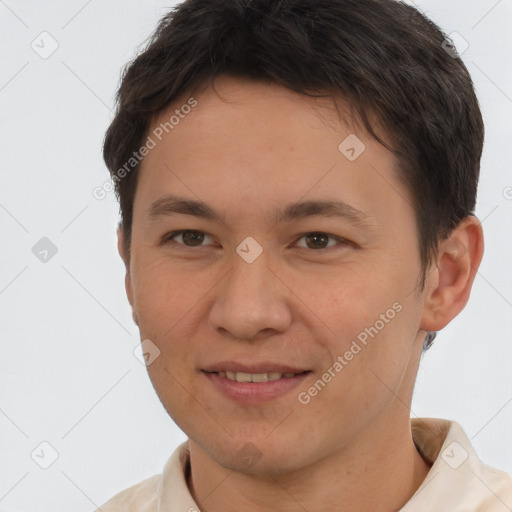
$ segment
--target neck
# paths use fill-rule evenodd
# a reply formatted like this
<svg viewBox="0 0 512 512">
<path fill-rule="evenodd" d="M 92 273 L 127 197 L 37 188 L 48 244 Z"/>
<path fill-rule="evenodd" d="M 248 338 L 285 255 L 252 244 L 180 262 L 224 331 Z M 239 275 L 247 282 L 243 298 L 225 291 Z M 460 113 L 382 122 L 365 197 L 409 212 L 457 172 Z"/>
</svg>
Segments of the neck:
<svg viewBox="0 0 512 512">
<path fill-rule="evenodd" d="M 202 512 L 217 512 L 229 510 L 243 510 L 249 512 L 286 512 L 299 511 L 318 512 L 331 509 L 341 512 L 364 512 L 371 510 L 378 512 L 390 512 L 398 510 L 407 503 L 426 477 L 430 467 L 418 452 L 413 442 L 409 417 L 401 416 L 398 429 L 396 423 L 392 431 L 381 428 L 376 423 L 364 431 L 355 442 L 310 465 L 285 474 L 278 473 L 248 474 L 230 470 L 218 464 L 197 444 L 189 440 L 191 471 L 188 482 L 191 493 Z"/>
</svg>

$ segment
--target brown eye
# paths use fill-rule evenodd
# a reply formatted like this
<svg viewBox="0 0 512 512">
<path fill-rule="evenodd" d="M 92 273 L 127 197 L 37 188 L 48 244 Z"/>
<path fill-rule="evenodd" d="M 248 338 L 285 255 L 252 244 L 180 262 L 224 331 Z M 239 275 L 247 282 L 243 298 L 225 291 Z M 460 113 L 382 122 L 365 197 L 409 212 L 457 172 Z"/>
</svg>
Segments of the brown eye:
<svg viewBox="0 0 512 512">
<path fill-rule="evenodd" d="M 299 245 L 299 247 L 303 248 L 316 250 L 329 249 L 334 246 L 339 245 L 343 246 L 349 244 L 345 240 L 335 237 L 326 233 L 320 232 L 311 232 L 309 233 L 303 234 L 299 240 L 305 240 L 305 245 Z M 330 243 L 331 239 L 334 243 Z"/>
<path fill-rule="evenodd" d="M 203 242 L 208 235 L 204 233 L 199 231 L 189 230 L 183 230 L 179 231 L 176 231 L 169 234 L 163 239 L 163 243 L 171 242 L 182 246 L 189 247 L 201 247 Z M 182 241 L 179 241 L 179 237 L 181 237 Z M 178 240 L 176 241 L 176 237 Z"/>
<path fill-rule="evenodd" d="M 187 245 L 191 245 L 193 246 L 200 245 L 201 243 L 204 239 L 204 234 L 200 232 L 194 231 L 186 231 L 182 233 L 182 238 L 186 246 Z"/>
<path fill-rule="evenodd" d="M 323 233 L 312 233 L 305 236 L 306 243 L 309 248 L 318 249 L 326 248 L 328 241 L 330 237 Z"/>
</svg>

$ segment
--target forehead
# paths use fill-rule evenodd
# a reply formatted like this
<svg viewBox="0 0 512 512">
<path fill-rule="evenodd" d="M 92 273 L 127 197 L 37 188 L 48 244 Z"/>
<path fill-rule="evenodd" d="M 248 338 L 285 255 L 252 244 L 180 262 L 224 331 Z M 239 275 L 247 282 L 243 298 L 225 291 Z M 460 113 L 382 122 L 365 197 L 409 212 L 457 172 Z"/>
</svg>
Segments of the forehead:
<svg viewBox="0 0 512 512">
<path fill-rule="evenodd" d="M 219 115 L 230 120 L 232 128 L 237 124 L 245 129 L 257 130 L 261 125 L 260 121 L 265 120 L 276 128 L 279 119 L 290 131 L 299 128 L 301 122 L 306 122 L 311 126 L 312 116 L 316 117 L 315 124 L 335 130 L 339 130 L 340 125 L 351 131 L 363 130 L 349 104 L 340 97 L 326 92 L 324 94 L 316 93 L 319 97 L 314 97 L 298 93 L 288 88 L 271 82 L 257 81 L 225 75 L 216 76 L 212 85 L 204 83 L 198 86 L 192 91 L 185 92 L 169 106 L 152 119 L 152 129 L 169 121 L 170 117 L 187 104 L 192 96 L 198 103 L 199 108 L 194 107 L 189 117 L 193 117 L 198 124 L 211 122 L 213 117 L 217 118 L 219 129 L 223 123 Z M 270 120 L 268 110 L 274 110 L 274 114 Z M 274 131 L 272 135 L 277 136 L 279 131 Z M 250 113 L 250 118 L 244 117 Z"/>
<path fill-rule="evenodd" d="M 363 211 L 372 203 L 382 203 L 387 194 L 392 201 L 403 201 L 407 193 L 397 179 L 395 157 L 363 130 L 359 123 L 352 118 L 350 105 L 331 97 L 311 98 L 281 86 L 229 77 L 218 77 L 213 85 L 183 95 L 154 119 L 148 133 L 156 142 L 155 147 L 143 158 L 136 195 L 145 197 L 145 203 L 157 201 L 165 193 L 199 199 L 237 216 L 246 214 L 250 209 L 261 210 L 266 203 L 277 205 L 324 195 L 342 200 Z"/>
</svg>

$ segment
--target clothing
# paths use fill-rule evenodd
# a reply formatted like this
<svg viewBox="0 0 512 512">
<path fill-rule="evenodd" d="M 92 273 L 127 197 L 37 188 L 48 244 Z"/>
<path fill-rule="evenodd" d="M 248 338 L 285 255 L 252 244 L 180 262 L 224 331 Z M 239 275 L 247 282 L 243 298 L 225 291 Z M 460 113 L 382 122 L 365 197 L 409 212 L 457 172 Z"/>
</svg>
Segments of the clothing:
<svg viewBox="0 0 512 512">
<path fill-rule="evenodd" d="M 483 464 L 478 458 L 467 436 L 458 423 L 442 419 L 428 418 L 412 418 L 411 423 L 412 436 L 417 449 L 432 466 L 425 480 L 408 502 L 399 512 L 512 512 L 512 476 Z M 156 475 L 119 493 L 101 507 L 101 512 L 200 512 L 187 487 L 185 473 L 189 464 L 189 456 L 187 441 L 178 446 L 166 463 L 162 475 Z"/>
</svg>

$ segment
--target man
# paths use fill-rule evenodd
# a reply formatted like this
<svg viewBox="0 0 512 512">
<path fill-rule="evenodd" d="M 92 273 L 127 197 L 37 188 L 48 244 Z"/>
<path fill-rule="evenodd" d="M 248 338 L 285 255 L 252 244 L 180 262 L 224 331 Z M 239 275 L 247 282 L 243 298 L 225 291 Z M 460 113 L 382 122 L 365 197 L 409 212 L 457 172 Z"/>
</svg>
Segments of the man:
<svg viewBox="0 0 512 512">
<path fill-rule="evenodd" d="M 119 251 L 126 266 L 126 290 L 140 333 L 149 375 L 164 408 L 189 438 L 171 456 L 162 473 L 118 494 L 100 509 L 107 511 L 380 511 L 512 511 L 512 477 L 480 462 L 462 428 L 452 420 L 410 418 L 410 405 L 420 358 L 438 332 L 465 307 L 483 252 L 483 231 L 474 211 L 483 139 L 483 122 L 468 72 L 440 30 L 414 8 L 392 0 L 188 0 L 164 17 L 145 50 L 126 70 L 118 94 L 118 110 L 105 138 L 104 155 L 120 200 Z"/>
</svg>

